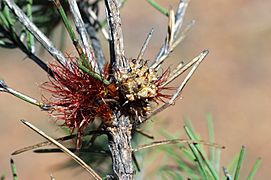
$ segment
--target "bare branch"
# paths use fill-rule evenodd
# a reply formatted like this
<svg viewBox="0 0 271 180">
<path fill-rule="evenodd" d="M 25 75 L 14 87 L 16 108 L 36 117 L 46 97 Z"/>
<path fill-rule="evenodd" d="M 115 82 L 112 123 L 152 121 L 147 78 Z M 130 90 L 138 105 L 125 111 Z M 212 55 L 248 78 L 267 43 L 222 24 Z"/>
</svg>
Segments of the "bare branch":
<svg viewBox="0 0 271 180">
<path fill-rule="evenodd" d="M 159 53 L 158 54 L 155 59 L 154 63 L 150 67 L 157 70 L 161 67 L 160 66 L 164 61 L 177 45 L 178 44 L 184 39 L 186 31 L 187 32 L 192 27 L 190 23 L 189 25 L 179 38 L 178 36 L 180 31 L 183 23 L 183 20 L 186 9 L 188 5 L 189 0 L 180 0 L 180 2 L 175 15 L 173 10 L 170 10 L 169 12 L 168 31 L 165 41 L 165 42 L 160 49 Z"/>
<path fill-rule="evenodd" d="M 183 63 L 179 64 L 177 67 L 170 76 L 165 83 L 160 86 L 163 87 L 169 84 L 170 83 L 182 74 L 187 70 L 193 65 L 197 62 L 203 60 L 207 54 L 206 53 L 208 52 L 203 51 L 203 52 L 186 64 L 187 65 L 182 66 Z"/>
<path fill-rule="evenodd" d="M 93 53 L 93 48 L 91 45 L 89 37 L 86 30 L 85 25 L 83 21 L 77 5 L 76 0 L 70 0 L 68 1 L 70 8 L 71 13 L 73 16 L 74 22 L 81 41 L 78 42 L 82 44 L 82 45 L 84 53 L 87 55 L 88 60 L 91 64 L 91 66 L 95 72 L 99 72 L 99 70 Z"/>
<path fill-rule="evenodd" d="M 175 14 L 175 18 L 174 31 L 175 32 L 174 35 L 174 39 L 176 39 L 178 35 L 178 33 L 179 33 L 183 23 L 184 17 L 189 1 L 190 0 L 180 0 L 180 2 Z"/>
<path fill-rule="evenodd" d="M 121 21 L 120 17 L 119 10 L 118 0 L 105 0 L 105 5 L 107 12 L 107 18 L 109 26 L 110 34 L 109 47 L 110 45 L 110 63 L 113 69 L 117 69 L 121 68 L 126 69 L 128 64 L 128 63 L 125 57 L 124 53 L 123 36 L 121 26 Z"/>
<path fill-rule="evenodd" d="M 132 126 L 129 117 L 127 117 L 122 115 L 117 118 L 115 118 L 116 124 L 116 126 L 109 127 L 108 126 L 106 130 L 109 132 L 108 139 L 108 146 L 111 153 L 113 164 L 113 172 L 115 179 L 131 180 L 134 179 L 134 176 L 132 152 L 131 142 L 132 138 L 131 134 Z"/>
<path fill-rule="evenodd" d="M 86 30 L 90 38 L 95 55 L 96 61 L 98 65 L 98 67 L 101 73 L 104 69 L 105 59 L 103 51 L 101 45 L 100 40 L 97 38 L 96 31 L 93 21 L 94 22 L 100 23 L 95 13 L 95 12 L 92 11 L 91 7 L 88 6 L 87 2 L 83 1 L 80 1 L 79 6 L 80 11 L 82 15 L 82 17 L 86 27 Z M 105 29 L 103 27 L 102 31 L 107 38 L 108 41 L 109 36 Z"/>
<path fill-rule="evenodd" d="M 154 29 L 152 28 L 147 37 L 138 55 L 137 60 L 143 59 L 142 58 L 147 47 L 152 36 Z"/>
<path fill-rule="evenodd" d="M 95 180 L 102 180 L 102 178 L 88 165 L 81 159 L 69 150 L 64 146 L 52 138 L 36 127 L 30 123 L 25 120 L 21 120 L 21 122 L 40 135 L 62 150 L 63 152 L 69 156 L 78 163 L 82 167 L 92 175 Z"/>
<path fill-rule="evenodd" d="M 32 23 L 20 8 L 11 0 L 3 0 L 16 16 L 18 19 L 24 26 L 27 30 L 31 32 L 31 33 L 44 47 L 58 62 L 64 66 L 65 66 L 68 64 L 66 59 L 62 53 L 62 52 L 58 50 L 48 38 Z"/>
</svg>

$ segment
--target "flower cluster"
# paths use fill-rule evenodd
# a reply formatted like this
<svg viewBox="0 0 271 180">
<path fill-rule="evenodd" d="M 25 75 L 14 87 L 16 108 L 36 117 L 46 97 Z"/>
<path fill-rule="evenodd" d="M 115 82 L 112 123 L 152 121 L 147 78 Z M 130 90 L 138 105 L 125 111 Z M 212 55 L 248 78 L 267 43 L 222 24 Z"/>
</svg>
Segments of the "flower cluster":
<svg viewBox="0 0 271 180">
<path fill-rule="evenodd" d="M 130 117 L 134 124 L 138 123 L 152 111 L 154 104 L 158 104 L 158 101 L 164 98 L 169 98 L 169 95 L 162 94 L 161 91 L 166 88 L 160 87 L 167 78 L 169 71 L 165 71 L 160 77 L 154 69 L 149 69 L 146 61 L 140 60 L 138 61 L 134 59 L 129 61 L 129 67 L 128 71 L 116 71 L 113 79 L 109 85 L 107 85 L 100 80 L 84 72 L 79 68 L 75 58 L 69 57 L 69 65 L 65 66 L 62 66 L 58 64 L 51 64 L 50 66 L 55 78 L 51 78 L 50 81 L 44 84 L 42 87 L 52 93 L 52 97 L 45 102 L 53 107 L 51 113 L 56 118 L 63 121 L 65 126 L 69 127 L 73 133 L 76 130 L 78 138 L 77 146 L 80 146 L 80 141 L 83 131 L 95 118 L 99 118 L 105 126 L 114 126 L 113 122 L 115 114 L 114 112 L 119 112 L 123 115 Z M 103 72 L 99 75 L 104 79 L 108 78 L 109 71 L 106 67 Z"/>
</svg>

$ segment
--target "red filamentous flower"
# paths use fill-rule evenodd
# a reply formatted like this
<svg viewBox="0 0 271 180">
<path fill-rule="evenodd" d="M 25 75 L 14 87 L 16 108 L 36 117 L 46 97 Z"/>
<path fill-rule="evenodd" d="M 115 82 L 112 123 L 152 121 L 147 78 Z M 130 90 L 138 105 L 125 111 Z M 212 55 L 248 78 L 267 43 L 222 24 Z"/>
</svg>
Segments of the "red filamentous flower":
<svg viewBox="0 0 271 180">
<path fill-rule="evenodd" d="M 41 88 L 48 90 L 52 95 L 51 99 L 46 100 L 48 104 L 52 107 L 51 115 L 55 117 L 59 120 L 64 120 L 64 125 L 70 128 L 72 132 L 77 131 L 77 148 L 81 147 L 80 146 L 80 142 L 82 133 L 84 129 L 91 122 L 97 117 L 101 118 L 105 124 L 110 123 L 112 114 L 112 112 L 108 104 L 106 104 L 104 100 L 110 97 L 110 92 L 109 94 L 108 87 L 104 83 L 81 71 L 76 64 L 75 59 L 69 56 L 70 61 L 69 65 L 64 67 L 58 64 L 50 64 L 50 67 L 54 75 L 54 78 L 50 78 L 50 81 L 43 84 Z"/>
</svg>

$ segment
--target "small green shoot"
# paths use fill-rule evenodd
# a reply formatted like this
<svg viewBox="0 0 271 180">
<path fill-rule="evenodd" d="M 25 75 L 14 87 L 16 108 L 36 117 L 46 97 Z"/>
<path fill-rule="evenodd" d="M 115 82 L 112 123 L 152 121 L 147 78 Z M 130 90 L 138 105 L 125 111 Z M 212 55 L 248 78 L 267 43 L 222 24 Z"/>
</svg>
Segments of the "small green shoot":
<svg viewBox="0 0 271 180">
<path fill-rule="evenodd" d="M 165 16 L 169 16 L 169 14 L 168 10 L 161 6 L 153 0 L 147 0 L 148 3 L 161 13 L 165 15 Z"/>
<path fill-rule="evenodd" d="M 13 160 L 14 159 L 10 159 L 11 170 L 12 172 L 13 180 L 18 180 L 17 173 L 16 165 L 15 164 Z"/>
<path fill-rule="evenodd" d="M 240 171 L 244 160 L 245 154 L 245 148 L 246 147 L 242 146 L 239 156 L 237 163 L 237 164 L 234 176 L 234 180 L 238 180 L 240 175 Z"/>
<path fill-rule="evenodd" d="M 262 158 L 258 158 L 252 168 L 252 169 L 249 174 L 247 179 L 249 180 L 253 180 L 253 178 L 260 165 L 262 160 L 260 159 Z"/>
</svg>

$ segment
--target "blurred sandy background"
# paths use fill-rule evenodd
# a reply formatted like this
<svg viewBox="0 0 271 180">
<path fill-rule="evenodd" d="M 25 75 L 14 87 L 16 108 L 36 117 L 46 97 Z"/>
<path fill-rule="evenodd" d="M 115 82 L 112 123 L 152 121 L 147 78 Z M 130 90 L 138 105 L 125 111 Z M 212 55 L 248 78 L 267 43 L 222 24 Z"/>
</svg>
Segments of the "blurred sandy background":
<svg viewBox="0 0 271 180">
<path fill-rule="evenodd" d="M 242 173 L 245 177 L 258 156 L 264 160 L 254 179 L 269 179 L 271 175 L 270 168 L 271 164 L 270 145 L 271 137 L 271 113 L 270 109 L 271 103 L 271 58 L 271 10 L 271 1 L 265 0 L 252 1 L 238 0 L 219 1 L 215 0 L 204 1 L 192 0 L 188 9 L 185 24 L 193 19 L 197 20 L 195 26 L 184 41 L 175 51 L 168 60 L 168 65 L 173 65 L 182 60 L 186 61 L 194 57 L 203 49 L 209 49 L 210 53 L 188 85 L 183 93 L 183 100 L 179 100 L 176 105 L 161 114 L 159 122 L 152 122 L 158 127 L 183 134 L 183 119 L 187 117 L 191 118 L 196 129 L 202 134 L 203 138 L 207 137 L 206 118 L 208 113 L 212 113 L 214 118 L 216 141 L 228 147 L 222 153 L 222 164 L 226 165 L 239 150 L 242 145 L 247 146 L 247 154 Z M 0 94 L 0 136 L 1 140 L 0 151 L 0 174 L 5 173 L 10 178 L 9 158 L 11 153 L 16 149 L 44 140 L 19 122 L 20 118 L 28 120 L 54 137 L 58 136 L 61 132 L 48 117 L 46 113 L 7 94 Z M 147 50 L 145 58 L 150 59 L 154 58 L 164 40 L 166 29 L 167 19 L 155 10 L 143 0 L 130 0 L 121 11 L 125 41 L 126 53 L 127 57 L 135 57 L 139 50 L 147 34 L 152 27 L 155 31 L 150 46 Z M 0 76 L 12 87 L 36 98 L 41 99 L 41 93 L 38 85 L 47 80 L 47 75 L 28 59 L 24 59 L 24 55 L 18 50 L 1 50 Z M 38 155 L 30 152 L 14 157 L 20 179 L 48 179 L 51 172 L 58 179 L 88 179 L 89 175 L 79 168 L 71 169 L 59 169 L 58 166 L 64 161 L 68 160 L 65 155 L 61 154 Z M 170 3 L 175 8 L 178 0 L 156 1 L 168 8 Z"/>
</svg>

